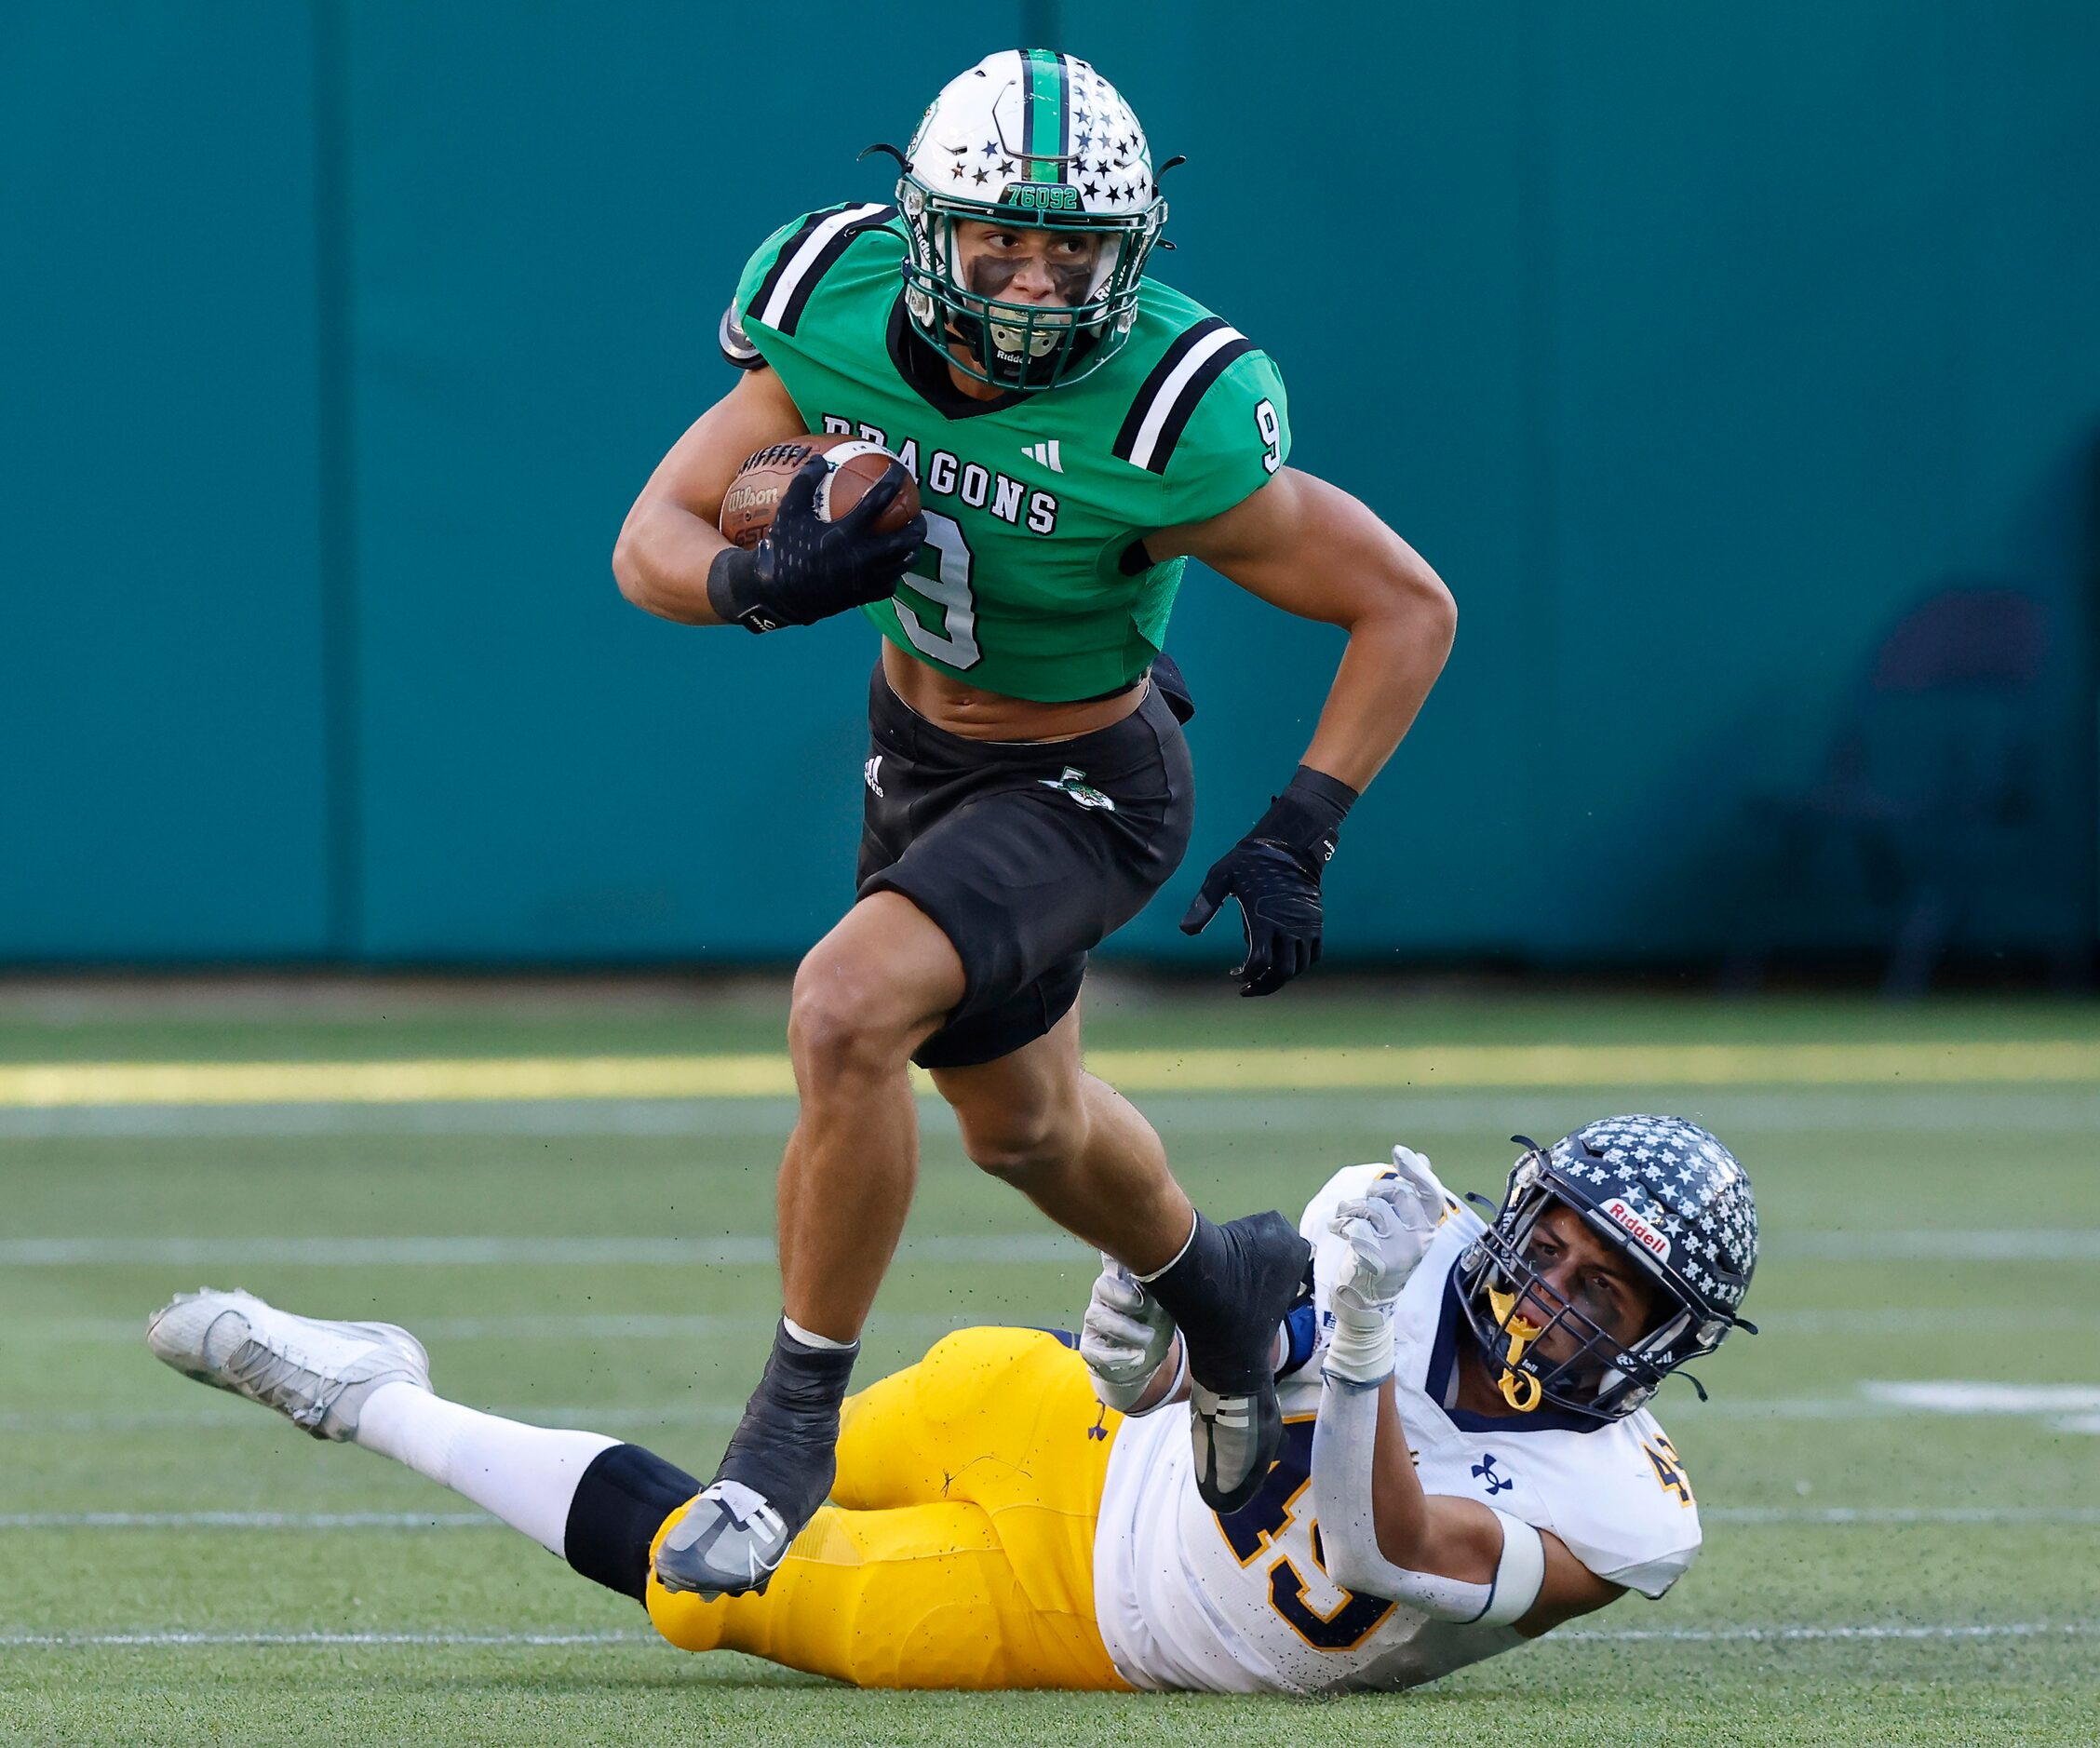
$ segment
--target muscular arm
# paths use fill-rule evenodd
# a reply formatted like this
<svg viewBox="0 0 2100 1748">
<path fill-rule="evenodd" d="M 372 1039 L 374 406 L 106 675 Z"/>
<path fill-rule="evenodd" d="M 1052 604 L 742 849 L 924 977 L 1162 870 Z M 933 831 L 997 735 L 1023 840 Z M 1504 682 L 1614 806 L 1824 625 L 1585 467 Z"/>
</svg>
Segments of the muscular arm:
<svg viewBox="0 0 2100 1748">
<path fill-rule="evenodd" d="M 1446 660 L 1455 634 L 1456 609 L 1448 589 L 1427 563 L 1358 500 L 1323 480 L 1286 467 L 1241 504 L 1214 518 L 1150 534 L 1144 545 L 1155 561 L 1183 555 L 1198 558 L 1249 592 L 1296 615 L 1343 627 L 1350 639 L 1303 764 L 1362 791 L 1407 732 Z"/>
<path fill-rule="evenodd" d="M 710 565 L 728 544 L 716 526 L 722 498 L 746 459 L 761 448 L 805 435 L 805 425 L 775 372 L 763 368 L 745 372 L 731 392 L 702 415 L 680 437 L 653 473 L 626 518 L 612 554 L 612 570 L 623 596 L 632 604 L 666 620 L 695 625 L 722 623 L 708 606 L 707 587 Z"/>
<path fill-rule="evenodd" d="M 1480 1500 L 1425 1493 L 1420 1486 L 1389 1381 L 1379 1389 L 1377 1434 L 1371 1481 L 1373 1514 L 1379 1553 L 1394 1566 L 1486 1585 L 1493 1578 L 1501 1552 L 1502 1529 L 1494 1513 Z M 1540 1532 L 1546 1562 L 1541 1590 L 1529 1610 L 1514 1624 L 1519 1633 L 1533 1638 L 1573 1618 L 1601 1608 L 1623 1593 L 1623 1588 L 1594 1575 L 1552 1532 Z"/>
</svg>

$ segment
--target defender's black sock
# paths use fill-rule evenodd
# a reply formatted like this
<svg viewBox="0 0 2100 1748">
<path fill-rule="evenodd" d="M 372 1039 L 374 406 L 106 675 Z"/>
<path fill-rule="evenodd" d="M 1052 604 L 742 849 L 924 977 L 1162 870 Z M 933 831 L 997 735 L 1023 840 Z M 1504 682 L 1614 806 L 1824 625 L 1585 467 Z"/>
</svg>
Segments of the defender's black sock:
<svg viewBox="0 0 2100 1748">
<path fill-rule="evenodd" d="M 582 1475 L 571 1504 L 564 1535 L 564 1555 L 575 1572 L 598 1583 L 640 1601 L 645 1601 L 651 1542 L 667 1516 L 701 1490 L 697 1479 L 643 1447 L 631 1445 L 617 1445 L 601 1451 Z"/>
</svg>

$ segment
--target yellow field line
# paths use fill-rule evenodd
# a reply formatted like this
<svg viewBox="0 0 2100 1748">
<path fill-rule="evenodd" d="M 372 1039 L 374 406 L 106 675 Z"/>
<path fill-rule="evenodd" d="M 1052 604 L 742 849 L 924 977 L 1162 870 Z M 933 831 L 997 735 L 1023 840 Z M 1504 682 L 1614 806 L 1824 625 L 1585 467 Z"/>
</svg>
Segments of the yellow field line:
<svg viewBox="0 0 2100 1748">
<path fill-rule="evenodd" d="M 1088 1068 L 1127 1092 L 1389 1091 L 1519 1087 L 1790 1085 L 1901 1086 L 2100 1082 L 2100 1040 L 1803 1044 L 1579 1044 L 1284 1048 L 1206 1047 L 1174 1050 L 1104 1050 L 1089 1054 Z M 666 1055 L 287 1062 L 97 1062 L 0 1066 L 0 1108 L 327 1103 L 397 1104 L 448 1101 L 789 1096 L 795 1090 L 789 1061 L 780 1055 Z"/>
</svg>

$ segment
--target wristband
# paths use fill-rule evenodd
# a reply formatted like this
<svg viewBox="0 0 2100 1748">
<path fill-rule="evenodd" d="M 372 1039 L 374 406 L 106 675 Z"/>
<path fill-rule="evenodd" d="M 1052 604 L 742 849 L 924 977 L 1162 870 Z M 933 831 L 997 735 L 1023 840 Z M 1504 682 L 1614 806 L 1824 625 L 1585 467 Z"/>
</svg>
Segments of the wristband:
<svg viewBox="0 0 2100 1748">
<path fill-rule="evenodd" d="M 1334 854 L 1341 822 L 1360 792 L 1338 779 L 1300 764 L 1284 792 L 1272 799 L 1271 806 L 1248 835 L 1250 839 L 1273 844 L 1292 856 L 1308 874 L 1315 874 Z"/>
<path fill-rule="evenodd" d="M 1329 1306 L 1334 1322 L 1323 1363 L 1323 1374 L 1359 1389 L 1380 1383 L 1394 1370 L 1395 1338 L 1387 1306 L 1362 1307 L 1350 1304 L 1338 1294 Z"/>
<path fill-rule="evenodd" d="M 710 565 L 707 585 L 707 598 L 710 609 L 721 622 L 740 624 L 756 635 L 778 628 L 783 622 L 749 598 L 755 563 L 753 552 L 732 545 L 718 554 Z"/>
</svg>

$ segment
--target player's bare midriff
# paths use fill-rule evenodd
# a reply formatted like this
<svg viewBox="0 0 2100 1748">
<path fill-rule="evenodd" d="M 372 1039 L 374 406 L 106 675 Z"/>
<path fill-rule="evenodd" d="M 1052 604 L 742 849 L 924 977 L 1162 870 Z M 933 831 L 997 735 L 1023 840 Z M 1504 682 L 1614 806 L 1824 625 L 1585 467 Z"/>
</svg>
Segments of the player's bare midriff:
<svg viewBox="0 0 2100 1748">
<path fill-rule="evenodd" d="M 1020 699 L 971 687 L 913 659 L 886 640 L 882 649 L 882 673 L 901 703 L 939 728 L 962 737 L 990 742 L 1052 742 L 1070 739 L 1106 728 L 1133 713 L 1143 701 L 1151 683 L 1149 678 L 1112 697 L 1071 702 L 1046 702 Z"/>
</svg>

